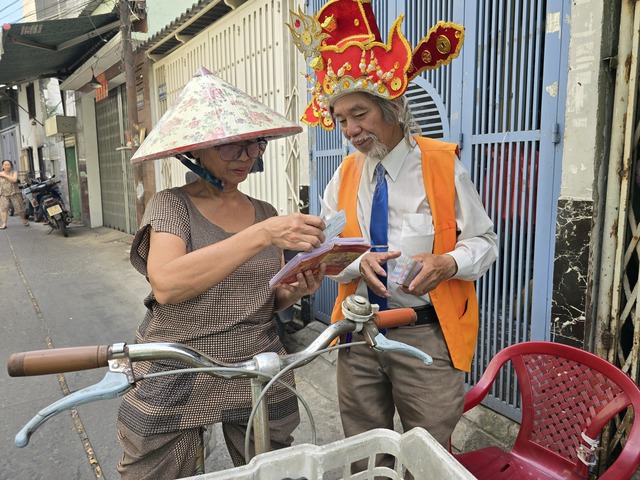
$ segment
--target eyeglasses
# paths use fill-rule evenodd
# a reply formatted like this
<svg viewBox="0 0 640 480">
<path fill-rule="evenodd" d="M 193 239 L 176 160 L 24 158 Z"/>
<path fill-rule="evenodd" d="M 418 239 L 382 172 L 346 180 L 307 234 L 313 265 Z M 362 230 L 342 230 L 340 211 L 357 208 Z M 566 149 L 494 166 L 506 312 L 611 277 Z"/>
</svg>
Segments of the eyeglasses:
<svg viewBox="0 0 640 480">
<path fill-rule="evenodd" d="M 239 159 L 242 155 L 244 151 L 250 159 L 255 159 L 261 157 L 266 149 L 267 144 L 267 140 L 259 140 L 259 141 L 247 144 L 248 145 L 231 144 L 223 145 L 214 147 L 219 151 L 221 159 L 225 161 L 234 161 Z"/>
</svg>

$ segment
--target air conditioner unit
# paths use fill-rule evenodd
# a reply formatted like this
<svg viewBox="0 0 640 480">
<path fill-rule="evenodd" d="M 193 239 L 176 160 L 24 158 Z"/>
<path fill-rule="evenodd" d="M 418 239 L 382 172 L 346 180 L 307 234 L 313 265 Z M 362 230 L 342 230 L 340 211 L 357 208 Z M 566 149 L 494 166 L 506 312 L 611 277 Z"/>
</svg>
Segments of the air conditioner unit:
<svg viewBox="0 0 640 480">
<path fill-rule="evenodd" d="M 46 119 L 44 124 L 46 136 L 52 136 L 72 133 L 76 132 L 76 116 L 66 116 L 56 115 Z"/>
</svg>

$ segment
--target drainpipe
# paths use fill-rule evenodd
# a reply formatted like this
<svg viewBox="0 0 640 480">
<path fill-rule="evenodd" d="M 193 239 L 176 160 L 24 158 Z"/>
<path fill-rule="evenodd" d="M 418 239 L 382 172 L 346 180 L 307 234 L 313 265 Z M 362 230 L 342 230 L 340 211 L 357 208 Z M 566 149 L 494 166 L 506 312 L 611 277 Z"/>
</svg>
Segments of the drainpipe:
<svg viewBox="0 0 640 480">
<path fill-rule="evenodd" d="M 632 74 L 631 67 L 636 65 L 638 40 L 634 26 L 635 17 L 637 13 L 634 1 L 622 1 L 620 14 L 618 51 L 610 146 L 603 225 L 602 229 L 603 237 L 599 262 L 600 267 L 597 298 L 597 313 L 595 322 L 593 343 L 595 347 L 594 351 L 598 356 L 611 359 L 610 352 L 615 352 L 617 348 L 617 335 L 611 335 L 612 330 L 617 324 L 618 304 L 613 305 L 613 299 L 619 299 L 620 281 L 616 279 L 622 265 L 622 249 L 619 245 L 619 237 L 625 236 L 619 234 L 621 187 L 626 140 L 629 136 L 627 132 L 632 130 L 633 121 L 628 123 L 629 110 L 633 111 L 633 106 L 629 103 L 630 93 L 629 81 Z M 635 95 L 631 95 L 631 100 L 635 100 Z M 623 213 L 623 225 L 626 220 Z"/>
</svg>

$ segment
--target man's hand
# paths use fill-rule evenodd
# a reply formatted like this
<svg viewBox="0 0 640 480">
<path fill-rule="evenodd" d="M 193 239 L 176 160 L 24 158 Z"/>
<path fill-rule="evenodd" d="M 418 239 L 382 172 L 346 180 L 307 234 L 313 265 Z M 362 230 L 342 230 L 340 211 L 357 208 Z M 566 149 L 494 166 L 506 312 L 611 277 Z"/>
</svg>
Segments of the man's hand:
<svg viewBox="0 0 640 480">
<path fill-rule="evenodd" d="M 401 255 L 401 251 L 394 251 L 390 252 L 370 252 L 363 255 L 360 261 L 360 275 L 370 289 L 376 294 L 381 297 L 391 298 L 391 295 L 379 279 L 377 275 L 384 277 L 388 276 L 387 275 L 382 265 L 390 259 L 396 258 Z"/>
<path fill-rule="evenodd" d="M 443 281 L 447 280 L 455 275 L 457 271 L 457 265 L 453 257 L 447 254 L 439 255 L 423 253 L 412 257 L 422 263 L 423 267 L 408 287 L 400 287 L 405 293 L 417 296 L 422 296 L 434 289 Z"/>
</svg>

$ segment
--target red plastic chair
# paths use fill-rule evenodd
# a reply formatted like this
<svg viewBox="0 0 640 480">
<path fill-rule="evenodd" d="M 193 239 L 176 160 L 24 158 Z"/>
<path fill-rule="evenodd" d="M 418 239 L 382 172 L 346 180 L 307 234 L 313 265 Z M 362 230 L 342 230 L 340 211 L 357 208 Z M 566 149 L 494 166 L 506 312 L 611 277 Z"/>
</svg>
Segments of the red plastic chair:
<svg viewBox="0 0 640 480">
<path fill-rule="evenodd" d="M 526 342 L 505 348 L 492 359 L 480 380 L 466 395 L 465 411 L 477 406 L 488 393 L 500 369 L 507 361 L 511 361 L 517 376 L 522 402 L 522 419 L 519 433 L 511 451 L 505 452 L 495 446 L 455 455 L 456 459 L 479 479 L 541 479 L 588 479 L 588 466 L 579 457 L 585 458 L 587 462 L 595 458 L 586 439 L 597 439 L 600 431 L 613 417 L 630 405 L 634 408 L 634 421 L 624 447 L 616 460 L 599 478 L 603 480 L 618 480 L 629 479 L 640 464 L 640 389 L 624 372 L 600 357 L 576 348 L 550 342 Z"/>
</svg>

